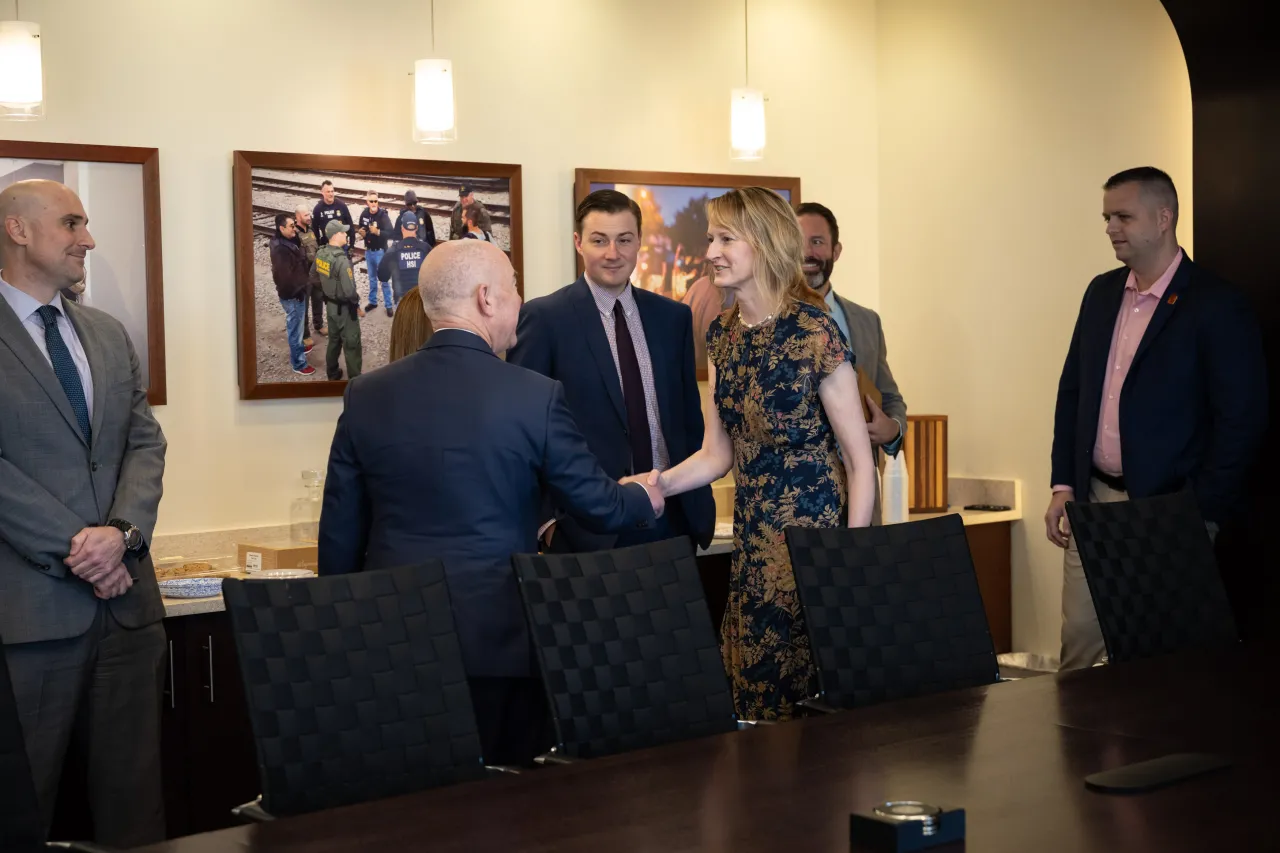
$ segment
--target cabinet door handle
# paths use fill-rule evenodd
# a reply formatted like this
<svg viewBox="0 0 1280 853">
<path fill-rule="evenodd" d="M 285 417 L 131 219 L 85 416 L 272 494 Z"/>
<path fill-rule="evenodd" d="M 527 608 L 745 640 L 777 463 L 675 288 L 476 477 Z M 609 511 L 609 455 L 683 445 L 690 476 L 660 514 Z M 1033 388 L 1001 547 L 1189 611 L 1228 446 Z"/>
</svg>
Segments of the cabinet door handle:
<svg viewBox="0 0 1280 853">
<path fill-rule="evenodd" d="M 169 639 L 168 644 L 169 653 L 168 657 L 169 679 L 169 696 L 171 709 L 176 709 L 176 688 L 174 674 L 174 661 L 173 642 Z"/>
<path fill-rule="evenodd" d="M 208 635 L 206 648 L 208 655 L 208 659 L 207 688 L 209 692 L 209 701 L 212 705 L 214 702 L 213 651 L 212 636 Z"/>
</svg>

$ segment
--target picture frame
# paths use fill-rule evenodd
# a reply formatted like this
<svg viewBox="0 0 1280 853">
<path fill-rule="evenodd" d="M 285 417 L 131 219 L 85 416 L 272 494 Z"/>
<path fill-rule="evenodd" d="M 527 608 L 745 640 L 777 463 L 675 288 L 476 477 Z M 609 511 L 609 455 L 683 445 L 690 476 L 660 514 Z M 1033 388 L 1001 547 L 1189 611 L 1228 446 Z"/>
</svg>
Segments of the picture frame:
<svg viewBox="0 0 1280 853">
<path fill-rule="evenodd" d="M 351 260 L 360 305 L 372 298 L 364 242 L 372 230 L 358 228 L 359 217 L 372 209 L 365 200 L 370 190 L 378 196 L 378 207 L 394 222 L 407 207 L 406 193 L 413 190 L 427 216 L 422 233 L 429 224 L 440 243 L 451 237 L 453 211 L 461 206 L 463 189 L 485 209 L 487 229 L 476 231 L 508 253 L 523 294 L 522 166 L 513 164 L 248 151 L 234 151 L 232 172 L 237 310 L 238 370 L 241 400 L 250 400 L 341 396 L 350 377 L 343 354 L 337 362 L 343 378 L 329 379 L 326 363 L 327 338 L 317 333 L 305 359 L 314 372 L 306 376 L 293 369 L 285 310 L 272 276 L 269 241 L 276 232 L 275 217 L 315 203 L 321 215 L 331 215 L 333 206 L 346 206 L 353 225 L 349 233 L 350 245 L 344 249 Z M 386 312 L 387 283 L 383 283 L 377 309 L 366 311 L 359 319 L 364 373 L 386 364 L 391 317 Z M 304 299 L 307 329 L 327 316 L 320 300 Z M 333 202 L 322 208 L 321 184 L 329 182 Z"/>
<path fill-rule="evenodd" d="M 55 180 L 70 186 L 80 196 L 89 218 L 89 229 L 97 244 L 87 258 L 85 280 L 63 296 L 110 313 L 125 326 L 139 358 L 149 403 L 155 407 L 167 403 L 159 158 L 158 148 L 0 140 L 0 189 L 16 181 L 32 178 Z"/>
<path fill-rule="evenodd" d="M 714 318 L 733 304 L 715 290 L 703 262 L 706 222 L 702 207 L 706 200 L 735 188 L 758 185 L 776 191 L 795 208 L 800 204 L 801 182 L 799 178 L 740 174 L 710 174 L 580 168 L 575 170 L 574 209 L 589 193 L 601 189 L 619 189 L 641 205 L 642 227 L 640 254 L 632 284 L 689 304 L 694 316 L 694 339 L 697 376 L 701 382 L 707 379 L 705 336 Z M 577 275 L 584 273 L 581 256 L 576 258 Z"/>
</svg>

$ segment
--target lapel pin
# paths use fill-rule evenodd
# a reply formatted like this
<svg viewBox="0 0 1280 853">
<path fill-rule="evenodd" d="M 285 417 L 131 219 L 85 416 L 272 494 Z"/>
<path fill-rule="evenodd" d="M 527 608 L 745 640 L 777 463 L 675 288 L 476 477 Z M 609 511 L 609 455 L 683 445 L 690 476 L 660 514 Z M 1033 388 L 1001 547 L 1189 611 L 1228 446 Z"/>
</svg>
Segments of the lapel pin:
<svg viewBox="0 0 1280 853">
<path fill-rule="evenodd" d="M 1176 304 L 1178 297 L 1179 296 L 1175 293 L 1169 296 L 1166 300 L 1168 304 L 1172 306 Z"/>
</svg>

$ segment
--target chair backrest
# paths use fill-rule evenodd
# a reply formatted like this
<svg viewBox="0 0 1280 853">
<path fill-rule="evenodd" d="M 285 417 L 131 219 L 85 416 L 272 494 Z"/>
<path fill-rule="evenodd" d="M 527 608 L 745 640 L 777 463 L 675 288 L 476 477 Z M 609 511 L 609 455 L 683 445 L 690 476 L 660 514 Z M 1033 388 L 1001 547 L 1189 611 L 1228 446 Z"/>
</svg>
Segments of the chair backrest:
<svg viewBox="0 0 1280 853">
<path fill-rule="evenodd" d="M 737 729 L 733 700 L 689 539 L 681 538 L 614 550 L 579 554 L 516 555 L 512 556 L 551 708 L 559 752 L 570 757 L 589 758 Z"/>
<path fill-rule="evenodd" d="M 422 565 L 309 579 L 224 581 L 223 593 L 230 613 L 257 751 L 264 809 L 273 815 L 296 814 L 387 797 L 484 776 L 479 740 L 441 561 Z"/>
<path fill-rule="evenodd" d="M 3 641 L 0 637 L 0 778 L 3 782 L 3 793 L 0 797 L 0 850 L 21 853 L 42 849 L 44 840 L 34 783 L 4 650 Z"/>
<path fill-rule="evenodd" d="M 851 708 L 920 695 L 993 683 L 999 680 L 999 667 L 962 520 L 957 514 L 938 518 L 858 529 L 787 528 L 785 534 L 817 670 L 822 700 L 833 707 Z"/>
<path fill-rule="evenodd" d="M 1212 648 L 1232 645 L 1239 640 L 1229 600 L 1217 568 L 1213 546 L 1192 494 L 1187 492 L 1114 503 L 1069 503 L 1066 510 L 1111 664 L 1194 648 Z"/>
</svg>

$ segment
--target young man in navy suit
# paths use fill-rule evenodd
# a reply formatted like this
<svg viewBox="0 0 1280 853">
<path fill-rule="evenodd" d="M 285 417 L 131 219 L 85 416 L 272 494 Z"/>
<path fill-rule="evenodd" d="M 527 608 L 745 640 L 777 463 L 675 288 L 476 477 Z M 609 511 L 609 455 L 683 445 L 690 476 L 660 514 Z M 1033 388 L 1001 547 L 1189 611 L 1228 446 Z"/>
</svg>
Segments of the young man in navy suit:
<svg viewBox="0 0 1280 853">
<path fill-rule="evenodd" d="M 641 243 L 641 213 L 638 204 L 617 190 L 599 190 L 588 195 L 577 208 L 574 241 L 586 271 L 577 281 L 549 295 L 527 302 L 520 315 L 518 341 L 506 359 L 563 383 L 567 402 L 592 451 L 609 477 L 620 478 L 676 465 L 700 448 L 704 427 L 695 369 L 692 317 L 689 307 L 630 285 Z M 715 507 L 709 486 L 673 498 L 664 515 L 652 528 L 604 535 L 587 530 L 564 512 L 565 508 L 550 498 L 545 505 L 541 540 L 547 551 L 584 552 L 685 536 L 706 547 L 714 533 Z"/>
<path fill-rule="evenodd" d="M 1258 324 L 1242 293 L 1193 263 L 1177 242 L 1178 199 L 1172 179 L 1158 168 L 1142 167 L 1115 174 L 1104 185 L 1103 215 L 1116 256 L 1125 266 L 1096 277 L 1086 290 L 1058 388 L 1052 459 L 1053 496 L 1045 518 L 1048 539 L 1065 550 L 1061 668 L 1088 667 L 1105 659 L 1103 638 L 1065 512 L 1068 501 L 1119 501 L 1190 489 L 1195 495 L 1211 536 L 1239 506 L 1247 471 L 1265 432 L 1267 411 L 1265 363 Z"/>
</svg>

